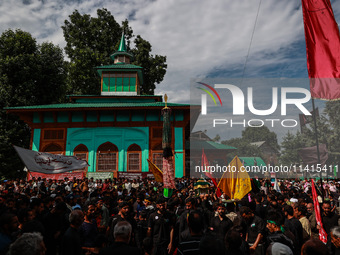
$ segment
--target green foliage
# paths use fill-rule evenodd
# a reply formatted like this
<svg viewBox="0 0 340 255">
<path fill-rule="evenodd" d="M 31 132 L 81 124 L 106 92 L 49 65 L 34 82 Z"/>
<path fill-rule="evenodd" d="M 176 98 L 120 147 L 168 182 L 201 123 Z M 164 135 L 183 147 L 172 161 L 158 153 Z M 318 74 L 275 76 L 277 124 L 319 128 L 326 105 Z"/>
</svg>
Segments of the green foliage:
<svg viewBox="0 0 340 255">
<path fill-rule="evenodd" d="M 279 151 L 279 146 L 277 141 L 277 137 L 275 133 L 270 131 L 265 125 L 261 127 L 247 127 L 242 133 L 242 138 L 235 138 L 225 141 L 220 142 L 223 144 L 229 145 L 237 148 L 237 150 L 229 155 L 233 157 L 235 156 L 244 157 L 259 157 L 264 158 L 264 156 L 260 149 L 256 146 L 250 143 L 256 142 L 265 141 L 272 147 L 276 150 Z"/>
<path fill-rule="evenodd" d="M 288 132 L 286 136 L 284 137 L 282 142 L 281 145 L 282 151 L 281 149 L 280 163 L 284 165 L 298 164 L 300 162 L 300 158 L 298 154 L 299 149 L 304 147 L 305 142 L 302 136 L 299 132 L 295 135 L 289 132 Z"/>
<path fill-rule="evenodd" d="M 64 61 L 62 50 L 58 47 L 50 43 L 37 44 L 36 40 L 28 33 L 21 30 L 8 30 L 0 35 L 0 117 L 0 168 L 1 174 L 9 177 L 17 174 L 16 170 L 23 169 L 23 165 L 11 144 L 28 148 L 30 139 L 30 128 L 16 116 L 7 114 L 3 108 L 8 107 L 46 104 L 62 102 L 64 98 L 66 87 L 66 65 Z"/>
<path fill-rule="evenodd" d="M 219 142 L 221 138 L 219 134 L 217 134 L 212 140 L 212 141 L 217 142 Z"/>
<path fill-rule="evenodd" d="M 251 145 L 249 141 L 248 141 L 242 137 L 243 138 L 233 138 L 229 140 L 223 141 L 220 143 L 227 145 L 232 146 L 237 148 L 237 150 L 229 154 L 228 153 L 228 157 L 232 158 L 236 156 L 241 157 L 263 157 L 262 153 L 261 152 L 257 146 Z"/>
<path fill-rule="evenodd" d="M 323 114 L 317 120 L 317 131 L 319 144 L 326 144 L 329 153 L 328 164 L 336 165 L 340 165 L 340 117 L 339 113 L 340 107 L 340 101 L 328 101 L 324 110 Z M 297 153 L 299 149 L 306 147 L 316 146 L 316 139 L 314 123 L 313 122 L 308 124 L 303 128 L 302 133 L 293 134 L 289 133 L 283 138 L 282 147 L 282 153 L 279 161 L 283 164 L 288 164 L 303 163 Z"/>
<path fill-rule="evenodd" d="M 238 148 L 232 153 L 230 153 L 229 157 L 239 156 L 240 157 L 260 157 L 264 159 L 264 155 L 260 149 L 255 145 L 251 145 L 251 143 L 265 141 L 274 149 L 278 151 L 280 148 L 277 142 L 277 137 L 275 133 L 270 131 L 266 126 L 260 127 L 247 127 L 242 133 L 242 138 L 233 138 L 229 140 L 220 142 L 224 144 Z"/>
<path fill-rule="evenodd" d="M 110 64 L 110 60 L 109 56 L 113 53 L 113 48 L 120 38 L 122 32 L 121 28 L 109 11 L 105 9 L 97 9 L 97 18 L 91 16 L 87 14 L 82 15 L 76 10 L 69 16 L 69 20 L 65 20 L 64 26 L 62 27 L 66 43 L 65 52 L 70 59 L 70 63 L 68 79 L 68 84 L 72 94 L 100 94 L 100 79 L 93 68 L 97 66 Z"/>
<path fill-rule="evenodd" d="M 242 138 L 247 141 L 251 143 L 254 142 L 265 141 L 272 147 L 277 150 L 281 149 L 280 148 L 278 144 L 277 136 L 276 133 L 270 131 L 268 127 L 264 126 L 260 127 L 246 127 L 244 131 L 242 131 Z"/>
<path fill-rule="evenodd" d="M 144 83 L 141 89 L 141 94 L 154 94 L 155 85 L 162 81 L 166 72 L 166 57 L 158 55 L 153 56 L 151 53 L 152 48 L 150 43 L 142 38 L 140 35 L 134 36 L 133 31 L 129 26 L 127 20 L 123 21 L 121 26 L 117 23 L 111 13 L 107 9 L 97 9 L 97 18 L 91 16 L 87 14 L 82 15 L 76 10 L 69 16 L 69 20 L 65 20 L 65 24 L 62 27 L 66 43 L 65 51 L 71 61 L 70 63 L 68 83 L 72 94 L 100 94 L 100 79 L 93 68 L 97 66 L 113 64 L 109 56 L 117 50 L 123 30 L 127 41 L 127 46 L 128 50 L 135 55 L 135 60 L 131 63 L 137 65 L 144 67 Z M 132 39 L 136 47 L 130 49 Z"/>
</svg>

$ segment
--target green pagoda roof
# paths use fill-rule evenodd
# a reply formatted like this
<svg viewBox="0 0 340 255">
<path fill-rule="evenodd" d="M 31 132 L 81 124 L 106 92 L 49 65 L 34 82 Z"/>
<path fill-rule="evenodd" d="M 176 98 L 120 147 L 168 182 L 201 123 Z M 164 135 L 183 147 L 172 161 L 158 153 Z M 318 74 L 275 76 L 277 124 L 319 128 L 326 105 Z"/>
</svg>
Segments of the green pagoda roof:
<svg viewBox="0 0 340 255">
<path fill-rule="evenodd" d="M 165 102 L 141 102 L 133 103 L 130 102 L 126 103 L 73 103 L 59 104 L 41 105 L 29 106 L 7 107 L 3 109 L 8 110 L 35 110 L 42 109 L 40 110 L 61 109 L 68 109 L 75 108 L 79 109 L 86 108 L 111 108 L 109 109 L 116 108 L 156 108 L 165 107 Z M 185 104 L 167 103 L 168 108 L 169 107 L 190 107 L 190 104 Z"/>
<path fill-rule="evenodd" d="M 214 149 L 227 150 L 236 150 L 236 148 L 234 147 L 218 143 L 212 141 L 200 140 L 195 140 L 191 139 L 191 141 L 186 143 L 186 149 L 190 149 L 190 147 L 191 145 L 191 148 L 195 148 L 199 150 L 203 150 L 201 149 L 208 150 Z"/>
<path fill-rule="evenodd" d="M 256 166 L 254 165 L 261 166 L 266 166 L 266 164 L 261 157 L 239 157 L 239 158 L 244 165 L 245 166 Z"/>
<path fill-rule="evenodd" d="M 136 65 L 130 64 L 121 63 L 117 63 L 117 64 L 102 66 L 95 67 L 95 69 L 136 69 L 140 70 L 138 69 L 144 69 L 141 67 Z"/>
</svg>

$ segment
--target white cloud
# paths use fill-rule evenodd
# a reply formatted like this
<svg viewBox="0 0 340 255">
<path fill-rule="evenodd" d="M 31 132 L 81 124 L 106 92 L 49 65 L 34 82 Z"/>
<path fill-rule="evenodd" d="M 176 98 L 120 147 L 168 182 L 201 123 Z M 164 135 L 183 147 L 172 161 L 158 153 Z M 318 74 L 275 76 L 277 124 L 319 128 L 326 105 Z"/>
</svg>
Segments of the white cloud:
<svg viewBox="0 0 340 255">
<path fill-rule="evenodd" d="M 190 99 L 190 78 L 204 77 L 213 72 L 226 70 L 230 73 L 241 73 L 244 65 L 253 31 L 259 4 L 259 0 L 213 0 L 209 1 L 187 0 L 158 0 L 154 1 L 136 0 L 102 0 L 96 1 L 92 0 L 74 1 L 56 0 L 46 1 L 38 0 L 24 1 L 31 4 L 26 4 L 18 0 L 0 1 L 0 33 L 9 28 L 19 28 L 29 32 L 40 41 L 51 41 L 64 48 L 65 44 L 61 27 L 70 14 L 76 9 L 83 13 L 88 13 L 95 17 L 97 8 L 107 8 L 119 23 L 127 18 L 133 13 L 133 17 L 130 23 L 135 32 L 150 42 L 153 47 L 153 53 L 167 56 L 168 69 L 164 80 L 156 89 L 157 94 L 168 94 L 170 102 L 177 102 L 188 103 Z M 279 63 L 285 65 L 285 70 L 304 70 L 305 66 L 296 67 L 296 62 L 303 62 L 302 56 L 287 55 L 288 51 L 294 51 L 294 43 L 304 40 L 301 2 L 293 0 L 262 0 L 246 70 L 246 75 L 255 76 L 261 73 L 262 69 Z M 333 7 L 335 14 L 340 13 L 340 2 L 334 2 Z M 282 70 L 272 70 L 272 75 L 279 78 Z"/>
</svg>

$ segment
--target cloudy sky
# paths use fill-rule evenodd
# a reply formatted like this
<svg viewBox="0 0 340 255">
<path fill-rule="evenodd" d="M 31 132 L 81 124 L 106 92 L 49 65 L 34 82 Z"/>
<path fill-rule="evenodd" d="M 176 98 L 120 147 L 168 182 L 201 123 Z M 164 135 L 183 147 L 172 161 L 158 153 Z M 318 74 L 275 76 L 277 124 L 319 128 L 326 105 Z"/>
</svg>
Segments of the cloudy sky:
<svg viewBox="0 0 340 255">
<path fill-rule="evenodd" d="M 307 78 L 304 36 L 301 1 L 297 0 L 262 0 L 260 5 L 260 0 L 151 0 L 29 0 L 1 0 L 0 5 L 0 32 L 10 29 L 18 28 L 30 32 L 39 42 L 50 41 L 64 48 L 65 44 L 61 28 L 65 20 L 76 8 L 82 13 L 88 13 L 95 17 L 97 8 L 107 8 L 119 23 L 128 18 L 135 34 L 140 34 L 153 45 L 153 54 L 167 55 L 167 73 L 163 82 L 157 86 L 156 94 L 163 94 L 167 92 L 170 102 L 190 103 L 190 80 L 208 77 L 254 77 L 277 78 L 283 77 L 294 78 Z M 340 1 L 331 1 L 336 19 L 340 14 Z M 247 56 L 247 65 L 245 66 Z"/>
</svg>

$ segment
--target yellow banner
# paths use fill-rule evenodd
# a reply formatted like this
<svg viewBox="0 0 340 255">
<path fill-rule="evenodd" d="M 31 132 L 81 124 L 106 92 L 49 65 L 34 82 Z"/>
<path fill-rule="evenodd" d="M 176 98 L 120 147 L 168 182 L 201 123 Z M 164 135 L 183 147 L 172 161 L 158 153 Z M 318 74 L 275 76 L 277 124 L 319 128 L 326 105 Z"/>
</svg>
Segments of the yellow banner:
<svg viewBox="0 0 340 255">
<path fill-rule="evenodd" d="M 154 177 L 157 182 L 163 182 L 163 172 L 153 163 L 148 159 L 147 159 L 149 166 L 150 171 L 153 173 Z"/>
<path fill-rule="evenodd" d="M 248 174 L 243 167 L 243 165 L 239 158 L 236 155 L 235 157 L 231 162 L 228 167 L 228 171 L 225 172 L 220 180 L 220 181 L 217 186 L 219 188 L 227 195 L 232 199 L 238 199 L 240 200 L 252 190 L 251 186 L 251 182 L 250 178 Z"/>
</svg>

